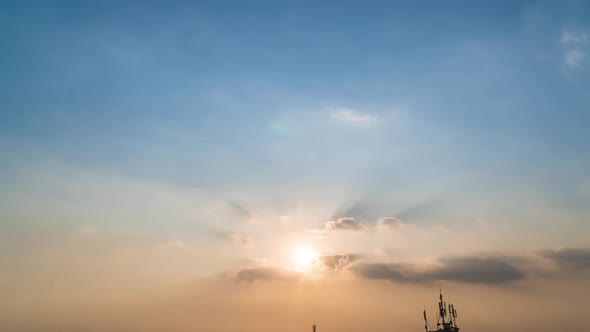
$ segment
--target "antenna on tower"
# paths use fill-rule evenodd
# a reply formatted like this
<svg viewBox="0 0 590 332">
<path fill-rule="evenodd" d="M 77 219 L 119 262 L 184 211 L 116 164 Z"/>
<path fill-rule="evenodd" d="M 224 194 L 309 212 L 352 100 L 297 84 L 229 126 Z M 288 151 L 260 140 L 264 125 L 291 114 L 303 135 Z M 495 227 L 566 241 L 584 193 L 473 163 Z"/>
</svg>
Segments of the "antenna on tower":
<svg viewBox="0 0 590 332">
<path fill-rule="evenodd" d="M 440 316 L 442 320 L 443 325 L 443 327 L 446 322 L 445 318 L 446 318 L 447 311 L 445 303 L 443 300 L 442 289 L 439 289 L 440 293 L 439 298 L 440 298 L 439 305 L 439 310 Z"/>
<path fill-rule="evenodd" d="M 429 325 L 427 318 L 426 310 L 425 306 L 423 313 L 425 324 L 425 328 L 426 332 L 459 332 L 460 328 L 458 327 L 457 320 L 457 311 L 454 304 L 451 302 L 451 298 L 449 297 L 445 300 L 444 296 L 442 293 L 442 289 L 439 284 L 439 294 L 438 311 L 436 311 L 436 329 Z"/>
</svg>

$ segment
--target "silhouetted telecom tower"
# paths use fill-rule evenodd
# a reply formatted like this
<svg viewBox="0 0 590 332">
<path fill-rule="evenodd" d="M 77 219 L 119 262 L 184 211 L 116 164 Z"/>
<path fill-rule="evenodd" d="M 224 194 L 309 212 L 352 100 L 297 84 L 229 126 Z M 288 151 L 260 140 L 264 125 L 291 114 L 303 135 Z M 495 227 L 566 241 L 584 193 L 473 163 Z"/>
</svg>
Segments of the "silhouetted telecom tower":
<svg viewBox="0 0 590 332">
<path fill-rule="evenodd" d="M 316 332 L 316 326 L 315 323 L 312 327 L 312 332 Z"/>
<path fill-rule="evenodd" d="M 458 332 L 459 328 L 457 325 L 457 312 L 453 304 L 447 304 L 443 299 L 442 291 L 440 291 L 440 299 L 438 305 L 439 309 L 439 313 L 437 316 L 437 326 L 436 330 L 431 330 L 427 319 L 426 310 L 424 310 L 425 330 L 427 332 Z"/>
</svg>

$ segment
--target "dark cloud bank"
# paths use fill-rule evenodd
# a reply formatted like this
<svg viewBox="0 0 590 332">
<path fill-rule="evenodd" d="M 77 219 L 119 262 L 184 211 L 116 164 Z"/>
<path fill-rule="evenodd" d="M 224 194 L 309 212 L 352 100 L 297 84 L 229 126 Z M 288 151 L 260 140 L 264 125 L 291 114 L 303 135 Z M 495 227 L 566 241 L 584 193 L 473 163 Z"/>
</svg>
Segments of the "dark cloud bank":
<svg viewBox="0 0 590 332">
<path fill-rule="evenodd" d="M 380 279 L 401 282 L 406 282 L 423 283 L 433 281 L 444 280 L 471 283 L 501 283 L 520 279 L 524 278 L 524 273 L 517 268 L 505 262 L 495 258 L 468 257 L 449 257 L 439 259 L 440 265 L 423 269 L 413 264 L 403 263 L 368 263 L 362 262 L 351 267 L 351 270 L 358 276 L 368 279 Z"/>
<path fill-rule="evenodd" d="M 508 256 L 504 255 L 492 256 L 465 256 L 443 257 L 439 258 L 436 263 L 426 267 L 413 263 L 388 263 L 360 262 L 349 266 L 349 270 L 361 278 L 386 280 L 405 283 L 426 283 L 443 280 L 466 283 L 493 284 L 501 284 L 524 279 L 531 276 L 537 276 L 578 277 L 590 272 L 590 248 L 566 248 L 555 250 L 541 250 L 530 256 Z M 535 267 L 535 264 L 539 259 L 552 262 L 555 267 L 542 269 L 542 273 L 539 273 L 541 267 Z"/>
<path fill-rule="evenodd" d="M 363 279 L 384 280 L 401 283 L 427 284 L 438 281 L 448 281 L 479 284 L 503 284 L 524 279 L 536 273 L 536 269 L 530 268 L 531 262 L 540 259 L 553 263 L 554 268 L 545 270 L 545 274 L 550 273 L 555 276 L 580 276 L 590 272 L 590 248 L 567 248 L 555 250 L 541 250 L 530 256 L 508 256 L 504 255 L 488 256 L 463 256 L 441 257 L 434 264 L 424 265 L 416 263 L 382 262 L 373 262 L 366 260 L 367 256 L 355 254 L 327 255 L 319 257 L 317 263 L 320 270 L 334 272 L 349 271 L 354 275 Z M 251 282 L 258 280 L 269 280 L 296 281 L 302 279 L 302 273 L 284 268 L 269 266 L 240 269 L 235 275 L 235 280 Z"/>
<path fill-rule="evenodd" d="M 559 267 L 568 269 L 573 270 L 590 270 L 590 248 L 563 248 L 565 249 L 553 250 L 547 250 L 539 251 L 538 254 L 539 255 L 550 260 L 554 263 Z"/>
</svg>

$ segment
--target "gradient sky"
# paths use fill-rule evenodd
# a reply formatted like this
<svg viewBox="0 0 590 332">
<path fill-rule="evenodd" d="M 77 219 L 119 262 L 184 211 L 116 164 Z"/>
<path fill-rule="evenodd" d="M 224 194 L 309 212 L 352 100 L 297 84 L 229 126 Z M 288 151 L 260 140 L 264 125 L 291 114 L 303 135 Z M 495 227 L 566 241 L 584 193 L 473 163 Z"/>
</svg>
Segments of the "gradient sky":
<svg viewBox="0 0 590 332">
<path fill-rule="evenodd" d="M 301 1 L 198 2 L 154 1 L 4 1 L 0 3 L 0 249 L 0 328 L 12 331 L 307 331 L 315 321 L 319 331 L 421 331 L 424 303 L 433 316 L 439 286 L 448 291 L 460 312 L 463 329 L 475 331 L 585 330 L 589 325 L 579 319 L 590 298 L 590 13 L 590 3 L 583 1 L 407 1 L 403 2 Z"/>
</svg>

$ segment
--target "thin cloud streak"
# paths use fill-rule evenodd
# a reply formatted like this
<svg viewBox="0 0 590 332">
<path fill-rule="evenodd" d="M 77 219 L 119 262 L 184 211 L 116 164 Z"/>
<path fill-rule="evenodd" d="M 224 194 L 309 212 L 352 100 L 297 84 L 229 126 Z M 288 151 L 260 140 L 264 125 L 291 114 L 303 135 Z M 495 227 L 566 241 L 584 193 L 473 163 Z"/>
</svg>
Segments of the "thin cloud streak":
<svg viewBox="0 0 590 332">
<path fill-rule="evenodd" d="M 356 125 L 369 126 L 377 124 L 378 120 L 377 116 L 368 113 L 364 113 L 359 111 L 348 108 L 339 108 L 332 111 L 330 115 L 332 119 L 341 122 Z"/>
<path fill-rule="evenodd" d="M 273 266 L 264 266 L 262 267 L 250 267 L 241 269 L 234 275 L 233 279 L 238 282 L 247 282 L 251 283 L 257 281 L 285 281 L 290 282 L 299 280 L 303 276 L 301 272 L 296 271 L 285 268 Z"/>
</svg>

